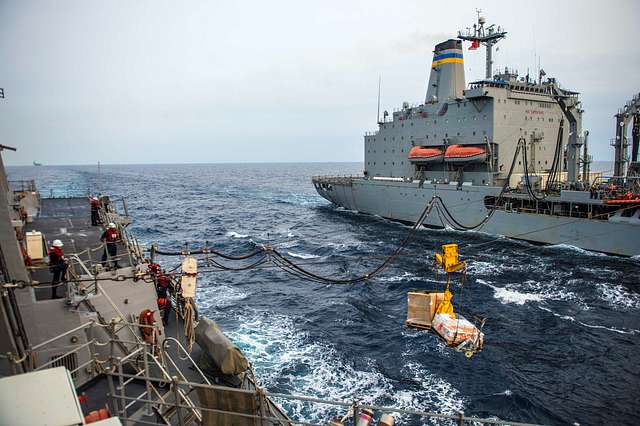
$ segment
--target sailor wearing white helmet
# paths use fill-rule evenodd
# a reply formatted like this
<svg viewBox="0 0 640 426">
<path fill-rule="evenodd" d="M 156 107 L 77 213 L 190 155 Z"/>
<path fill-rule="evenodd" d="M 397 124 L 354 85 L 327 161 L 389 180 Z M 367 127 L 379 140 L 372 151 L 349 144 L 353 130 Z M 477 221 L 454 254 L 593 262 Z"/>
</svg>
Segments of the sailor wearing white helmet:
<svg viewBox="0 0 640 426">
<path fill-rule="evenodd" d="M 96 197 L 94 196 L 90 198 L 91 214 L 91 218 L 92 226 L 98 226 L 100 221 L 99 216 L 99 211 L 101 207 L 100 200 Z"/>
<path fill-rule="evenodd" d="M 58 238 L 52 242 L 48 255 L 49 255 L 49 269 L 53 274 L 51 291 L 52 289 L 52 294 L 51 298 L 54 299 L 58 298 L 57 293 L 57 289 L 61 281 L 66 282 L 67 280 L 66 275 L 68 267 L 62 248 L 64 244 Z"/>
<path fill-rule="evenodd" d="M 106 266 L 108 257 L 112 261 L 114 269 L 118 269 L 119 268 L 117 256 L 117 243 L 120 239 L 119 233 L 116 225 L 113 222 L 108 224 L 107 229 L 103 233 L 101 237 L 101 241 L 106 244 L 106 249 L 103 254 L 102 259 L 102 264 Z"/>
</svg>

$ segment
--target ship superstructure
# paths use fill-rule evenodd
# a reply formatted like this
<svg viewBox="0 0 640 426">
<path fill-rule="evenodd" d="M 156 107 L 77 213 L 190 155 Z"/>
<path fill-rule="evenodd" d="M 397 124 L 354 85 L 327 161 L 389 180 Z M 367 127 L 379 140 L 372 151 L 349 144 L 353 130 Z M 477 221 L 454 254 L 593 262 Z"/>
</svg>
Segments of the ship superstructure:
<svg viewBox="0 0 640 426">
<path fill-rule="evenodd" d="M 354 210 L 408 222 L 415 222 L 429 200 L 435 197 L 440 205 L 423 223 L 428 226 L 475 230 L 543 243 L 558 244 L 565 243 L 601 252 L 625 255 L 640 255 L 640 220 L 636 206 L 640 204 L 640 196 L 633 189 L 636 180 L 625 175 L 605 179 L 599 173 L 591 173 L 587 144 L 588 132 L 582 130 L 582 109 L 578 92 L 565 89 L 541 69 L 535 76 L 520 76 L 516 71 L 505 69 L 492 73 L 492 47 L 507 35 L 501 27 L 486 26 L 486 20 L 480 16 L 473 28 L 435 46 L 425 101 L 418 105 L 405 104 L 390 115 L 385 111 L 376 131 L 364 135 L 364 172 L 362 177 L 348 178 L 314 177 L 313 182 L 320 195 L 337 204 Z M 471 41 L 473 50 L 484 44 L 487 54 L 485 79 L 465 84 L 463 40 Z M 616 236 L 616 242 L 603 240 L 602 235 Z M 624 147 L 625 138 L 620 137 L 619 147 Z"/>
</svg>

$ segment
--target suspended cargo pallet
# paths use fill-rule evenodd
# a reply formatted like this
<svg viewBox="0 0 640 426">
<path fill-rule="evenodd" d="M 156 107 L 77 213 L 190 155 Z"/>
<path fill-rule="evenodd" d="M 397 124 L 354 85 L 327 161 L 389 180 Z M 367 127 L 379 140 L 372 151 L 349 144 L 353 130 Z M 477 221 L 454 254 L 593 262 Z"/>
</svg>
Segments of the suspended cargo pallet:
<svg viewBox="0 0 640 426">
<path fill-rule="evenodd" d="M 421 330 L 431 331 L 444 341 L 447 345 L 465 353 L 469 359 L 473 354 L 482 350 L 484 337 L 482 330 L 484 323 L 483 319 L 479 328 L 461 315 L 455 313 L 451 300 L 453 295 L 449 290 L 453 273 L 465 270 L 466 263 L 458 260 L 457 244 L 442 245 L 443 252 L 435 255 L 436 264 L 448 274 L 445 291 L 425 290 L 416 290 L 408 292 L 407 299 L 407 315 L 406 326 Z"/>
</svg>

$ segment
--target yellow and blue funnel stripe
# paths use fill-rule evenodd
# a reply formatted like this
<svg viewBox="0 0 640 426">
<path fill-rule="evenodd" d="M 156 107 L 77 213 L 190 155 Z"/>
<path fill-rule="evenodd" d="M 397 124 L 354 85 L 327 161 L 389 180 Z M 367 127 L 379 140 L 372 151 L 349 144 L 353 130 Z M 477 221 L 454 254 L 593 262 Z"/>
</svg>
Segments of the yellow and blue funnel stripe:
<svg viewBox="0 0 640 426">
<path fill-rule="evenodd" d="M 449 49 L 435 53 L 433 58 L 432 67 L 436 67 L 443 64 L 452 63 L 463 63 L 463 55 L 461 50 L 457 49 Z"/>
</svg>

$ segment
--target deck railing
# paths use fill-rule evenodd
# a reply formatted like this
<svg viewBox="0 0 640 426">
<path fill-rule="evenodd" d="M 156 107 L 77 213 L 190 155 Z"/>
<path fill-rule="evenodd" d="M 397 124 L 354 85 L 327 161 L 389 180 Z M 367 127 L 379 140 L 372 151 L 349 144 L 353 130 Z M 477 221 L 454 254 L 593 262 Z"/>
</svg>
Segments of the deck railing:
<svg viewBox="0 0 640 426">
<path fill-rule="evenodd" d="M 14 192 L 36 192 L 36 187 L 35 180 L 8 180 L 10 190 Z"/>
<path fill-rule="evenodd" d="M 330 408 L 326 411 L 329 417 L 336 419 L 357 418 L 361 410 L 370 410 L 377 414 L 395 414 L 400 425 L 405 420 L 421 421 L 434 420 L 454 425 L 479 424 L 496 425 L 533 426 L 530 424 L 497 419 L 468 416 L 463 412 L 446 413 L 368 404 L 357 400 L 341 401 L 269 391 L 257 385 L 250 368 L 244 377 L 252 381 L 254 388 L 239 388 L 212 384 L 187 351 L 176 339 L 168 338 L 160 346 L 137 339 L 129 340 L 118 338 L 118 327 L 141 327 L 140 324 L 127 322 L 121 319 L 105 325 L 91 320 L 32 347 L 30 352 L 37 353 L 51 347 L 59 348 L 64 338 L 84 331 L 87 337 L 86 341 L 63 347 L 70 348 L 67 352 L 33 368 L 37 370 L 60 366 L 60 360 L 75 354 L 86 353 L 86 361 L 69 371 L 73 376 L 82 369 L 89 369 L 98 374 L 104 374 L 108 378 L 110 411 L 118 416 L 124 424 L 166 425 L 167 421 L 172 424 L 192 426 L 210 424 L 203 421 L 209 415 L 223 415 L 240 421 L 251 419 L 261 424 L 321 426 L 318 422 L 289 418 L 272 401 L 277 400 L 284 405 L 300 403 Z M 236 395 L 256 401 L 253 412 L 228 410 L 202 403 L 192 394 L 200 392 L 216 394 Z M 136 397 L 127 392 L 127 385 L 143 382 L 145 390 Z M 188 380 L 183 372 L 185 366 L 197 372 L 198 382 Z M 110 337 L 103 341 L 95 337 L 96 329 L 106 329 Z M 98 354 L 97 347 L 109 347 L 107 356 Z M 127 354 L 118 349 L 123 345 L 129 345 Z M 31 362 L 32 356 L 24 360 L 11 362 Z M 176 357 L 183 361 L 181 366 Z"/>
</svg>

